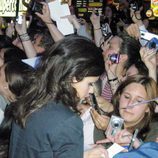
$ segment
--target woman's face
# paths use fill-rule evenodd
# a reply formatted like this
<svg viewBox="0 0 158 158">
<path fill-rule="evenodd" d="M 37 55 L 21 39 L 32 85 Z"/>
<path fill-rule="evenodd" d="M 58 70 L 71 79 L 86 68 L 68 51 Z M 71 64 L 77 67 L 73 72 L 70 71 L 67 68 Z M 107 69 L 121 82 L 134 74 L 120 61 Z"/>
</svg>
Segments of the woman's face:
<svg viewBox="0 0 158 158">
<path fill-rule="evenodd" d="M 123 109 L 121 108 L 125 108 L 130 105 L 136 103 L 138 103 L 144 100 L 147 100 L 147 94 L 145 89 L 142 84 L 136 83 L 132 83 L 125 87 L 125 88 L 120 96 L 119 107 L 120 116 L 125 120 L 125 124 L 129 126 L 132 126 L 137 124 L 144 118 L 145 114 L 145 113 L 149 111 L 149 106 L 148 108 L 147 104 L 141 104 L 132 108 Z"/>
<path fill-rule="evenodd" d="M 85 77 L 82 81 L 78 82 L 77 82 L 75 78 L 72 84 L 72 86 L 76 89 L 78 97 L 81 99 L 85 99 L 84 98 L 89 96 L 89 93 L 93 93 L 93 83 L 95 83 L 98 79 L 100 77 Z"/>
<path fill-rule="evenodd" d="M 110 48 L 116 50 L 118 52 L 119 51 L 121 46 L 122 40 L 120 37 L 116 36 L 114 36 L 109 42 Z"/>
<path fill-rule="evenodd" d="M 109 49 L 115 50 L 115 52 L 119 52 L 121 46 L 122 40 L 121 38 L 117 36 L 112 36 L 114 37 L 109 37 L 108 42 L 109 40 L 108 44 L 107 41 L 103 40 L 102 42 L 101 40 L 101 45 L 100 46 L 103 51 L 107 51 Z"/>
</svg>

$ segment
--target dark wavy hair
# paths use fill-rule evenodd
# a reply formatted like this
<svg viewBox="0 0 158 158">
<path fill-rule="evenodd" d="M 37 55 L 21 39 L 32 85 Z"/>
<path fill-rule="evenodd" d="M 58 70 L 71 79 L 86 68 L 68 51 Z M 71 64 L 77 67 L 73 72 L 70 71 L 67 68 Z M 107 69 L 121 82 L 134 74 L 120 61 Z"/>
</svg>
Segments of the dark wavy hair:
<svg viewBox="0 0 158 158">
<path fill-rule="evenodd" d="M 122 40 L 122 42 L 120 48 L 120 54 L 127 54 L 128 58 L 125 65 L 125 69 L 126 67 L 127 69 L 132 65 L 138 62 L 139 61 L 141 61 L 141 57 L 139 52 L 141 47 L 140 43 L 139 42 L 139 41 L 134 38 L 130 36 L 125 32 L 122 33 L 118 35 Z"/>
<path fill-rule="evenodd" d="M 20 96 L 25 94 L 25 92 L 24 92 L 30 85 L 30 84 L 32 81 L 29 74 L 34 72 L 35 70 L 30 66 L 26 64 L 21 61 L 11 61 L 6 63 L 4 69 L 6 81 L 8 83 L 9 89 L 15 96 L 15 97 L 17 100 Z M 0 157 L 8 157 L 8 151 L 9 141 L 11 130 L 11 125 L 14 117 L 13 114 L 15 110 L 16 112 L 16 106 L 7 105 L 4 112 L 4 118 L 1 124 L 0 125 Z"/>
<path fill-rule="evenodd" d="M 71 107 L 75 110 L 79 99 L 77 96 L 76 90 L 72 87 L 72 83 L 74 78 L 75 77 L 78 82 L 83 80 L 84 77 L 93 76 L 100 76 L 105 70 L 104 66 L 104 62 L 102 54 L 95 44 L 91 41 L 86 38 L 78 36 L 71 35 L 71 36 L 66 37 L 52 46 L 49 51 L 45 53 L 40 62 L 37 70 L 36 74 L 33 74 L 34 78 L 34 82 L 31 85 L 31 89 L 27 92 L 25 96 L 21 97 L 19 101 L 16 104 L 17 110 L 15 113 L 15 118 L 20 125 L 24 126 L 27 118 L 31 113 L 37 110 L 42 107 L 48 102 L 52 100 L 56 102 L 61 102 L 65 105 Z"/>
<path fill-rule="evenodd" d="M 156 83 L 152 78 L 145 76 L 140 75 L 136 75 L 136 76 L 129 77 L 129 78 L 120 84 L 113 97 L 112 102 L 114 106 L 114 113 L 119 116 L 120 116 L 119 109 L 119 103 L 120 97 L 124 90 L 129 84 L 134 83 L 138 83 L 142 85 L 145 89 L 149 100 L 157 97 L 158 95 L 158 88 Z M 149 103 L 148 104 L 149 110 L 144 117 L 136 126 L 132 127 L 131 128 L 131 129 L 135 129 L 138 128 L 139 130 L 139 137 L 143 139 L 144 139 L 146 135 L 149 130 L 149 124 L 153 117 L 154 112 L 156 103 L 155 102 L 151 102 Z"/>
<path fill-rule="evenodd" d="M 9 89 L 16 97 L 17 98 L 21 95 L 22 95 L 24 89 L 25 89 L 30 85 L 31 81 L 31 80 L 27 79 L 29 78 L 29 74 L 35 71 L 34 68 L 26 64 L 21 61 L 14 61 L 6 63 L 5 64 L 5 68 L 4 70 L 5 74 L 6 82 L 8 82 Z"/>
</svg>

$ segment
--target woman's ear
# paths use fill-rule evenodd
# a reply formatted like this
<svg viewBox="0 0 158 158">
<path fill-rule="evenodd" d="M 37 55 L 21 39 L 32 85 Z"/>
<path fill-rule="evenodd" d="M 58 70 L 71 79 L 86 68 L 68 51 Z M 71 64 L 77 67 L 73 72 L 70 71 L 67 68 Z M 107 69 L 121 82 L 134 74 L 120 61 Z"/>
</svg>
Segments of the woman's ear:
<svg viewBox="0 0 158 158">
<path fill-rule="evenodd" d="M 72 83 L 77 83 L 78 81 L 77 82 L 76 77 L 73 77 L 72 79 Z"/>
<path fill-rule="evenodd" d="M 128 57 L 127 54 L 120 54 L 120 61 L 118 62 L 122 63 L 126 61 L 127 61 Z"/>
</svg>

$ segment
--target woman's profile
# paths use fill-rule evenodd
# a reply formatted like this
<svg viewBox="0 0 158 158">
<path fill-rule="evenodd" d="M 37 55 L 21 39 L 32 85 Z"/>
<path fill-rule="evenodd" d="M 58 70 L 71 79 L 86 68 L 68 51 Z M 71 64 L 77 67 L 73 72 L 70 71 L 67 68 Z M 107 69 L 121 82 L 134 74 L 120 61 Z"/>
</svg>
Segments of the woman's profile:
<svg viewBox="0 0 158 158">
<path fill-rule="evenodd" d="M 79 158 L 83 157 L 83 127 L 82 122 L 78 115 L 75 114 L 77 104 L 91 92 L 93 92 L 93 83 L 96 82 L 99 77 L 104 71 L 104 61 L 100 51 L 93 42 L 85 38 L 77 36 L 69 36 L 54 44 L 47 53 L 46 52 L 42 59 L 36 73 L 31 76 L 35 78 L 25 96 L 23 96 L 11 106 L 16 106 L 14 113 L 14 122 L 12 126 L 12 131 L 10 141 L 9 157 L 12 158 L 58 158 Z"/>
</svg>

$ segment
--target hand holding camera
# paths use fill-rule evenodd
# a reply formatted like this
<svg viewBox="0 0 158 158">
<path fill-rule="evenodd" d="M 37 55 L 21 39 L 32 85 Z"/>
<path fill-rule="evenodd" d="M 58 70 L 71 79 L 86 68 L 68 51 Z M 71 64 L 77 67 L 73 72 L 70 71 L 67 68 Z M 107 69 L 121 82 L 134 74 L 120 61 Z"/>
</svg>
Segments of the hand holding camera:
<svg viewBox="0 0 158 158">
<path fill-rule="evenodd" d="M 100 16 L 97 16 L 95 13 L 95 11 L 93 11 L 90 17 L 90 21 L 91 21 L 94 28 L 95 29 L 101 28 L 100 27 Z"/>
<path fill-rule="evenodd" d="M 124 120 L 120 117 L 112 115 L 109 123 L 105 133 L 107 137 L 110 136 L 115 136 L 120 130 L 121 132 L 121 130 L 123 126 Z"/>
<path fill-rule="evenodd" d="M 35 14 L 42 19 L 42 21 L 46 23 L 47 24 L 53 23 L 52 22 L 50 14 L 50 11 L 47 3 L 43 2 L 41 2 L 40 5 L 42 5 L 41 9 L 42 7 L 42 11 L 39 12 L 38 9 L 35 9 L 36 13 L 35 11 Z"/>
<path fill-rule="evenodd" d="M 150 49 L 147 47 L 141 47 L 140 52 L 141 58 L 143 62 L 144 62 L 147 67 L 148 68 L 150 77 L 151 77 L 156 80 L 156 68 L 157 70 L 156 65 L 157 65 L 156 62 L 156 49 Z"/>
<path fill-rule="evenodd" d="M 132 4 L 132 7 L 130 9 L 130 15 L 132 19 L 132 20 L 134 23 L 138 23 L 141 19 L 141 14 L 140 14 L 143 8 L 144 7 L 140 7 L 139 9 L 138 4 Z"/>
<path fill-rule="evenodd" d="M 20 25 L 18 22 L 15 24 L 15 28 L 18 34 L 21 35 L 27 33 L 27 29 L 26 20 L 26 16 L 24 15 L 20 15 L 21 17 L 21 21 Z"/>
</svg>

